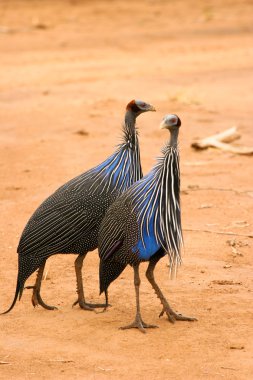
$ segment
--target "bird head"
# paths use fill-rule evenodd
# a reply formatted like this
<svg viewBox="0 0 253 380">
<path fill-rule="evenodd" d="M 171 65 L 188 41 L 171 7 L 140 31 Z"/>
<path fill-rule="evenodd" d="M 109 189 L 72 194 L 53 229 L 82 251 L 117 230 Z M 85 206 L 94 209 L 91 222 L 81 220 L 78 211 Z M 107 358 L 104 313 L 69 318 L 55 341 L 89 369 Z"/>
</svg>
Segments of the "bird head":
<svg viewBox="0 0 253 380">
<path fill-rule="evenodd" d="M 139 100 L 131 100 L 127 105 L 126 110 L 129 111 L 133 112 L 137 116 L 144 112 L 152 111 L 156 111 L 155 107 L 143 101 Z"/>
<path fill-rule="evenodd" d="M 169 115 L 165 115 L 161 122 L 160 127 L 162 129 L 167 129 L 170 131 L 172 131 L 178 129 L 181 125 L 181 121 L 179 117 L 177 115 L 173 114 L 167 114 Z"/>
</svg>

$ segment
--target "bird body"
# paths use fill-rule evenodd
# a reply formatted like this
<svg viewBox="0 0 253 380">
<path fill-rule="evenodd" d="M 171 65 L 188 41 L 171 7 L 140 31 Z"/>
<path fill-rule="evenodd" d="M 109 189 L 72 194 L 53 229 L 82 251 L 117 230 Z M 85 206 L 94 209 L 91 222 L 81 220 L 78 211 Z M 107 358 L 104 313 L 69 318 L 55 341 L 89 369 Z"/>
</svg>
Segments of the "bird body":
<svg viewBox="0 0 253 380">
<path fill-rule="evenodd" d="M 88 251 L 92 251 L 97 247 L 98 231 L 102 220 L 107 209 L 113 201 L 131 185 L 142 177 L 138 137 L 138 133 L 135 127 L 136 117 L 144 112 L 155 110 L 153 106 L 143 102 L 134 100 L 127 105 L 125 119 L 123 126 L 123 141 L 112 155 L 99 165 L 69 181 L 58 189 L 41 204 L 31 217 L 22 233 L 18 247 L 19 263 L 16 293 L 12 305 L 5 313 L 9 312 L 15 304 L 17 297 L 21 297 L 25 282 L 34 271 L 39 268 L 38 277 L 34 287 L 32 303 L 35 305 L 39 304 L 49 309 L 55 308 L 45 304 L 40 297 L 40 285 L 46 259 L 55 253 L 71 253 L 78 254 L 75 265 L 77 280 L 78 304 L 85 309 L 90 309 L 91 305 L 85 302 L 82 285 L 81 271 L 83 259 Z"/>
<path fill-rule="evenodd" d="M 103 272 L 103 266 L 110 257 L 117 262 L 119 261 L 127 265 L 133 265 L 138 262 L 147 261 L 159 250 L 163 248 L 164 256 L 168 251 L 171 267 L 175 269 L 181 261 L 180 249 L 182 242 L 182 236 L 179 191 L 180 186 L 179 163 L 178 148 L 168 145 L 163 148 L 163 155 L 158 161 L 157 165 L 144 177 L 134 184 L 111 205 L 107 212 L 105 217 L 102 222 L 99 235 L 99 253 L 101 261 L 100 270 L 100 275 L 101 293 L 107 288 L 103 284 L 103 278 L 107 276 Z M 121 248 L 116 250 L 112 250 L 108 253 L 109 248 L 114 246 L 116 236 L 116 242 L 121 242 Z"/>
<path fill-rule="evenodd" d="M 148 261 L 152 264 L 168 253 L 170 262 L 170 269 L 173 273 L 181 262 L 180 250 L 182 243 L 182 235 L 180 205 L 180 180 L 179 157 L 177 145 L 177 134 L 182 121 L 175 115 L 167 115 L 162 124 L 171 131 L 171 140 L 163 149 L 162 156 L 152 170 L 144 177 L 134 184 L 109 207 L 101 224 L 99 235 L 100 277 L 100 292 L 106 292 L 111 282 L 115 280 L 129 263 L 135 270 L 136 283 L 139 283 L 138 267 L 141 262 Z M 143 330 L 146 324 L 141 320 L 133 326 Z M 172 313 L 167 307 L 167 314 L 171 317 Z M 140 319 L 140 312 L 138 318 Z"/>
</svg>

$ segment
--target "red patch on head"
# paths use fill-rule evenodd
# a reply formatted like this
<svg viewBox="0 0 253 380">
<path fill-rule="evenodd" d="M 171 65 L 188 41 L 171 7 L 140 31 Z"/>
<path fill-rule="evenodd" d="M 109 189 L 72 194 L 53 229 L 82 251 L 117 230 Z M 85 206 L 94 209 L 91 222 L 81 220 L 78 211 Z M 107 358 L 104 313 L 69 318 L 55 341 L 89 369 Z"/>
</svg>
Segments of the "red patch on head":
<svg viewBox="0 0 253 380">
<path fill-rule="evenodd" d="M 136 100 L 132 100 L 127 104 L 126 109 L 128 110 L 132 110 L 132 107 L 135 106 L 136 106 L 135 101 Z"/>
<path fill-rule="evenodd" d="M 141 112 L 140 111 L 140 110 L 138 106 L 136 104 L 135 100 L 133 100 L 129 102 L 126 108 L 126 110 L 131 111 L 135 113 Z"/>
</svg>

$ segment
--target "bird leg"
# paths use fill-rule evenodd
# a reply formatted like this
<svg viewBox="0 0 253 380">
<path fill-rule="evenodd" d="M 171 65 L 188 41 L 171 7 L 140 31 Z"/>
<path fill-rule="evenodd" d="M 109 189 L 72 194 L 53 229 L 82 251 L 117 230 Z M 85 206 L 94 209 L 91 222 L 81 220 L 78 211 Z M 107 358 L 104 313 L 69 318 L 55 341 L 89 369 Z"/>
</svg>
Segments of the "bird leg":
<svg viewBox="0 0 253 380">
<path fill-rule="evenodd" d="M 84 295 L 83 281 L 82 276 L 82 271 L 83 261 L 87 253 L 87 252 L 83 254 L 79 254 L 76 260 L 75 261 L 75 268 L 77 284 L 77 289 L 78 299 L 73 303 L 72 307 L 73 307 L 78 304 L 79 304 L 80 308 L 84 310 L 88 310 L 91 311 L 95 309 L 96 308 L 105 308 L 109 306 L 108 303 L 108 298 L 106 299 L 106 303 L 104 304 L 96 304 L 86 303 Z"/>
<path fill-rule="evenodd" d="M 139 291 L 140 283 L 139 268 L 139 264 L 138 264 L 132 268 L 134 268 L 134 280 L 136 299 L 136 315 L 135 319 L 132 324 L 125 326 L 119 328 L 123 330 L 125 329 L 136 328 L 138 328 L 141 332 L 145 333 L 146 332 L 145 329 L 148 328 L 154 328 L 159 327 L 155 325 L 151 325 L 147 324 L 142 320 L 140 312 L 140 308 Z"/>
<path fill-rule="evenodd" d="M 105 305 L 102 311 L 96 313 L 102 313 L 106 312 L 108 307 L 111 306 L 108 302 L 108 290 L 106 290 L 104 291 L 105 295 Z"/>
<path fill-rule="evenodd" d="M 44 267 L 45 269 L 46 260 L 45 260 L 38 270 L 35 285 L 31 288 L 33 288 L 32 303 L 34 307 L 40 305 L 44 308 L 48 310 L 57 310 L 57 307 L 47 305 L 42 299 L 40 294 L 41 284 L 43 275 Z"/>
<path fill-rule="evenodd" d="M 161 257 L 159 256 L 154 256 L 150 261 L 146 272 L 146 276 L 148 280 L 151 284 L 156 294 L 160 300 L 163 306 L 163 309 L 159 316 L 160 317 L 165 313 L 167 314 L 168 318 L 171 323 L 175 323 L 176 320 L 187 321 L 193 321 L 197 320 L 196 318 L 192 317 L 188 317 L 174 311 L 173 310 L 170 306 L 156 282 L 154 276 L 154 269 L 157 263 Z"/>
</svg>

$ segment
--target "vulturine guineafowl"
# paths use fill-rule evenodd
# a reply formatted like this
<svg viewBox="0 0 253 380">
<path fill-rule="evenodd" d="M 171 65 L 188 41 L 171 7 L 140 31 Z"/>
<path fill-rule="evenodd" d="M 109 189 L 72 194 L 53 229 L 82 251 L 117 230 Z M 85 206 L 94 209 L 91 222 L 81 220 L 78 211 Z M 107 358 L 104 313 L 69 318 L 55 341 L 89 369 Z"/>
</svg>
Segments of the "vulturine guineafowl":
<svg viewBox="0 0 253 380">
<path fill-rule="evenodd" d="M 51 256 L 58 253 L 65 254 L 69 253 L 78 254 L 75 265 L 78 299 L 74 304 L 79 303 L 81 308 L 91 310 L 95 307 L 100 307 L 100 304 L 94 305 L 86 303 L 84 296 L 82 277 L 81 273 L 83 261 L 88 251 L 94 250 L 97 246 L 98 230 L 106 210 L 117 197 L 142 177 L 136 118 L 141 114 L 148 111 L 155 111 L 155 107 L 140 100 L 133 100 L 127 105 L 123 129 L 123 141 L 112 155 L 99 165 L 69 181 L 57 190 L 42 203 L 30 218 L 22 234 L 18 247 L 18 273 L 15 297 L 12 304 L 4 314 L 9 312 L 14 306 L 18 297 L 21 298 L 25 282 L 31 274 L 39 268 L 36 281 L 33 290 L 32 302 L 34 306 L 40 305 L 47 309 L 55 309 L 55 307 L 45 304 L 40 295 L 41 282 L 46 260 Z"/>
<path fill-rule="evenodd" d="M 139 292 L 140 281 L 139 272 L 139 264 L 144 261 L 149 261 L 146 275 L 162 304 L 163 309 L 160 315 L 167 314 L 169 321 L 173 323 L 177 320 L 192 321 L 196 318 L 186 317 L 173 311 L 160 289 L 155 281 L 153 272 L 158 261 L 168 253 L 169 257 L 171 275 L 182 261 L 180 251 L 182 240 L 180 205 L 180 182 L 179 159 L 177 144 L 179 129 L 181 122 L 177 115 L 166 115 L 161 124 L 161 128 L 169 129 L 171 137 L 169 141 L 162 151 L 162 156 L 152 170 L 143 178 L 134 184 L 110 206 L 101 224 L 98 241 L 100 261 L 100 292 L 107 292 L 108 286 L 118 277 L 129 263 L 134 269 L 134 281 L 136 296 L 136 316 L 134 322 L 122 329 L 135 327 L 145 333 L 145 328 L 156 327 L 143 322 L 140 311 Z"/>
</svg>

